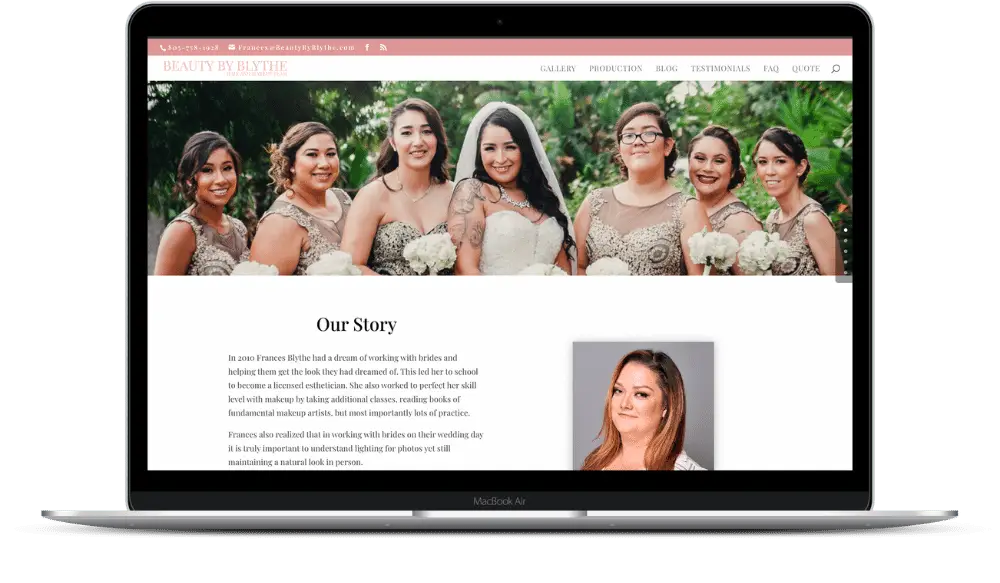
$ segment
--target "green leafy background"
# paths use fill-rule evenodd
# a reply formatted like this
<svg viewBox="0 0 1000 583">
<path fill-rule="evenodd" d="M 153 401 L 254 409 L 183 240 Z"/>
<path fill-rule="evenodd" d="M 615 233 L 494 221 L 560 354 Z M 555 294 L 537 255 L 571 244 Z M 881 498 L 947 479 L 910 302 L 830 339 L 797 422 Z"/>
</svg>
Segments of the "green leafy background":
<svg viewBox="0 0 1000 583">
<path fill-rule="evenodd" d="M 664 108 L 682 155 L 692 137 L 710 123 L 728 127 L 741 143 L 743 162 L 750 179 L 735 192 L 763 220 L 775 205 L 755 177 L 749 154 L 762 132 L 773 125 L 784 125 L 802 137 L 812 165 L 805 192 L 822 203 L 833 220 L 844 249 L 847 274 L 852 268 L 853 136 L 851 83 L 837 82 L 614 82 L 608 81 L 498 82 L 476 81 L 442 82 L 356 82 L 151 82 L 148 86 L 149 139 L 148 176 L 148 202 L 151 254 L 161 225 L 185 208 L 184 200 L 172 193 L 173 180 L 184 143 L 191 134 L 208 128 L 226 135 L 245 160 L 243 177 L 228 211 L 246 221 L 253 234 L 257 219 L 277 196 L 269 187 L 267 145 L 279 142 L 286 128 L 301 121 L 316 120 L 327 124 L 336 134 L 341 152 L 341 174 L 337 185 L 353 195 L 372 175 L 379 144 L 385 136 L 388 113 L 394 105 L 411 96 L 427 100 L 441 112 L 449 141 L 451 165 L 455 164 L 467 126 L 480 107 L 498 99 L 516 104 L 534 120 L 573 216 L 589 190 L 618 182 L 621 178 L 611 156 L 614 151 L 613 125 L 623 110 L 640 101 L 652 101 Z M 679 157 L 674 183 L 688 192 L 694 192 L 686 174 L 686 157 Z"/>
</svg>

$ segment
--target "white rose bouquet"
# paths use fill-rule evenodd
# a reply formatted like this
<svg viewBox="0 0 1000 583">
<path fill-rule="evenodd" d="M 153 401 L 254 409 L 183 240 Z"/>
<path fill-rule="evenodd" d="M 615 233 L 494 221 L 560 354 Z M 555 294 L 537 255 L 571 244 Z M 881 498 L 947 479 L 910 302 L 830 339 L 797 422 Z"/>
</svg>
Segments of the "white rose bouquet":
<svg viewBox="0 0 1000 583">
<path fill-rule="evenodd" d="M 718 271 L 724 271 L 728 269 L 735 263 L 739 249 L 739 244 L 735 238 L 728 234 L 714 231 L 710 232 L 705 229 L 691 236 L 688 241 L 692 260 L 696 263 L 706 265 L 703 275 L 709 275 L 711 267 L 715 267 Z"/>
<path fill-rule="evenodd" d="M 559 275 L 564 276 L 568 275 L 564 270 L 553 264 L 538 263 L 527 266 L 518 275 Z"/>
<path fill-rule="evenodd" d="M 440 271 L 453 267 L 457 256 L 455 247 L 448 233 L 442 234 L 432 234 L 423 236 L 412 241 L 406 245 L 403 251 L 403 256 L 408 262 L 410 266 L 416 273 L 421 274 L 426 272 L 430 275 L 437 275 Z"/>
<path fill-rule="evenodd" d="M 312 276 L 317 275 L 361 275 L 362 273 L 359 267 L 353 265 L 351 254 L 338 250 L 321 255 L 319 260 L 310 265 L 306 270 L 306 275 Z"/>
<path fill-rule="evenodd" d="M 267 265 L 252 261 L 244 261 L 237 265 L 230 274 L 239 276 L 246 275 L 279 275 L 279 271 L 277 267 L 273 265 Z"/>
<path fill-rule="evenodd" d="M 595 261 L 587 267 L 586 274 L 589 276 L 597 276 L 604 275 L 615 276 L 620 275 L 627 276 L 632 274 L 626 262 L 616 257 L 605 257 Z"/>
<path fill-rule="evenodd" d="M 771 275 L 773 264 L 787 259 L 790 253 L 790 248 L 787 242 L 781 240 L 779 233 L 768 233 L 764 231 L 754 231 L 747 236 L 740 246 L 738 256 L 741 271 L 748 275 Z"/>
</svg>

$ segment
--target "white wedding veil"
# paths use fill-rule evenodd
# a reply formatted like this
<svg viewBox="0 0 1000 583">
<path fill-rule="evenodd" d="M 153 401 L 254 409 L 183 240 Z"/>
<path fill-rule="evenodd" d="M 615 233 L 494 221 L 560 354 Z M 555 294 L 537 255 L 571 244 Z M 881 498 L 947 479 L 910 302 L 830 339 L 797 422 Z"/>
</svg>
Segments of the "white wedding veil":
<svg viewBox="0 0 1000 583">
<path fill-rule="evenodd" d="M 569 235 L 576 245 L 572 218 L 569 213 L 557 178 L 552 168 L 534 124 L 529 116 L 515 105 L 505 102 L 495 101 L 487 104 L 481 108 L 470 123 L 459 156 L 454 180 L 456 184 L 461 180 L 472 176 L 475 169 L 475 164 L 479 146 L 478 142 L 481 129 L 485 121 L 492 113 L 501 108 L 507 109 L 518 117 L 526 128 L 531 140 L 531 144 L 546 181 L 558 198 L 560 211 L 566 217 Z M 576 251 L 570 251 L 569 256 L 571 275 L 577 271 Z"/>
</svg>

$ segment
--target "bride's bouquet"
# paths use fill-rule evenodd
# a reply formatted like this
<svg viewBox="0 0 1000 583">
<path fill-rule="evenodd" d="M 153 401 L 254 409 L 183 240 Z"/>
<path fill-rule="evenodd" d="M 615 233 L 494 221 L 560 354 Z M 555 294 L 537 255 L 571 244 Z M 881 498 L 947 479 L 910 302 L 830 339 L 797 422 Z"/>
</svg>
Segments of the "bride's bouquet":
<svg viewBox="0 0 1000 583">
<path fill-rule="evenodd" d="M 273 265 L 267 265 L 252 261 L 244 261 L 235 266 L 230 275 L 279 275 L 279 271 L 277 267 Z"/>
<path fill-rule="evenodd" d="M 714 231 L 710 232 L 704 227 L 702 231 L 691 236 L 688 241 L 692 260 L 696 263 L 706 265 L 703 275 L 709 275 L 711 267 L 715 267 L 718 271 L 726 271 L 735 263 L 739 249 L 739 244 L 735 238 L 728 234 Z"/>
<path fill-rule="evenodd" d="M 604 275 L 615 276 L 620 275 L 627 276 L 632 274 L 627 263 L 616 257 L 605 257 L 595 261 L 587 267 L 586 274 L 589 276 L 597 276 Z"/>
<path fill-rule="evenodd" d="M 530 265 L 519 272 L 519 275 L 560 275 L 564 276 L 569 275 L 562 269 L 554 264 L 538 263 Z"/>
<path fill-rule="evenodd" d="M 741 271 L 747 275 L 771 275 L 773 264 L 786 260 L 791 252 L 788 242 L 781 240 L 779 233 L 769 233 L 759 230 L 751 233 L 746 237 L 740 246 L 738 256 Z"/>
<path fill-rule="evenodd" d="M 331 276 L 340 275 L 362 275 L 361 269 L 353 264 L 351 255 L 343 251 L 338 250 L 322 254 L 318 260 L 306 268 L 306 275 L 310 276 L 317 275 Z"/>
<path fill-rule="evenodd" d="M 448 233 L 424 235 L 408 243 L 403 250 L 403 256 L 408 262 L 412 270 L 419 274 L 437 275 L 441 271 L 453 267 L 457 256 L 455 247 Z"/>
</svg>

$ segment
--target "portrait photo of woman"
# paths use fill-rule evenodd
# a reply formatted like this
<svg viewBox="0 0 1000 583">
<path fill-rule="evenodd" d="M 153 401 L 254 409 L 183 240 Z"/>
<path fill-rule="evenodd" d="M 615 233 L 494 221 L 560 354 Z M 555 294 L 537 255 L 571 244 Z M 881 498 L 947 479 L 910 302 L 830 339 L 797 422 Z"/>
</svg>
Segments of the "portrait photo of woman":
<svg viewBox="0 0 1000 583">
<path fill-rule="evenodd" d="M 687 195 L 671 182 L 678 154 L 669 124 L 661 108 L 653 102 L 643 102 L 632 106 L 622 113 L 614 126 L 617 150 L 614 155 L 624 181 L 610 187 L 599 188 L 589 193 L 577 212 L 574 223 L 576 239 L 583 242 L 578 256 L 579 274 L 584 275 L 589 265 L 603 258 L 615 258 L 627 264 L 631 275 L 701 275 L 704 267 L 691 260 L 688 239 L 695 233 L 711 227 L 704 205 L 695 198 Z"/>
<path fill-rule="evenodd" d="M 685 376 L 673 358 L 658 347 L 632 349 L 619 358 L 610 374 L 610 383 L 606 386 L 601 404 L 599 445 L 588 452 L 579 466 L 581 470 L 708 470 L 713 458 L 711 409 L 704 406 L 712 401 L 702 382 L 710 376 L 711 350 L 709 343 L 693 343 L 684 359 L 690 375 L 700 375 L 696 414 L 690 413 Z M 574 413 L 575 438 L 574 449 L 577 456 L 586 452 L 579 437 L 593 440 L 593 419 L 584 420 L 583 415 L 593 417 L 593 409 L 599 397 L 587 384 L 593 385 L 598 375 L 582 374 L 574 369 L 574 397 L 586 402 L 591 411 Z M 590 345 L 581 350 L 597 351 L 601 354 L 578 354 L 577 360 L 591 362 L 606 360 L 611 353 L 622 348 L 612 343 L 577 343 Z M 696 418 L 699 425 L 694 432 L 689 425 Z M 692 444 L 700 453 L 690 454 Z M 708 459 L 699 460 L 698 455 Z"/>
<path fill-rule="evenodd" d="M 229 275 L 238 263 L 246 260 L 249 255 L 247 229 L 243 222 L 225 213 L 225 208 L 236 192 L 241 171 L 241 158 L 227 139 L 216 132 L 202 131 L 191 136 L 185 144 L 177 170 L 175 189 L 190 205 L 168 224 L 160 240 L 154 271 L 154 275 Z"/>
<path fill-rule="evenodd" d="M 458 161 L 456 184 L 449 209 L 448 230 L 457 249 L 456 274 L 461 275 L 514 275 L 531 266 L 541 264 L 557 267 L 567 274 L 572 274 L 576 245 L 565 201 L 534 124 L 522 110 L 510 104 L 495 101 L 481 108 L 470 125 Z"/>
<path fill-rule="evenodd" d="M 740 161 L 740 144 L 726 128 L 713 125 L 705 128 L 690 141 L 688 148 L 688 177 L 695 190 L 697 199 L 706 207 L 712 231 L 728 234 L 741 243 L 750 232 L 762 230 L 763 225 L 751 209 L 732 192 L 746 180 L 746 172 Z M 722 275 L 741 274 L 737 260 L 729 269 L 718 273 Z"/>
<path fill-rule="evenodd" d="M 289 128 L 280 143 L 270 146 L 270 175 L 274 189 L 279 196 L 261 218 L 250 252 L 250 261 L 277 267 L 280 275 L 305 274 L 308 267 L 326 253 L 339 250 L 352 199 L 345 191 L 332 187 L 339 175 L 340 163 L 337 144 L 332 131 L 320 122 L 302 122 Z"/>
<path fill-rule="evenodd" d="M 449 155 L 447 138 L 440 114 L 431 104 L 421 99 L 409 98 L 394 107 L 389 116 L 387 137 L 382 142 L 377 160 L 375 177 L 358 192 L 354 199 L 352 211 L 347 221 L 341 249 L 351 254 L 353 262 L 369 275 L 417 275 L 403 255 L 407 244 L 425 235 L 447 234 L 447 216 L 453 188 L 446 165 Z"/>
<path fill-rule="evenodd" d="M 777 264 L 773 270 L 773 275 L 844 275 L 843 258 L 833 224 L 820 203 L 807 195 L 803 188 L 811 168 L 806 147 L 800 137 L 785 127 L 772 127 L 765 131 L 753 149 L 753 160 L 757 176 L 770 196 L 778 203 L 778 208 L 771 212 L 765 222 L 766 231 L 777 234 L 792 247 L 788 259 Z"/>
</svg>

